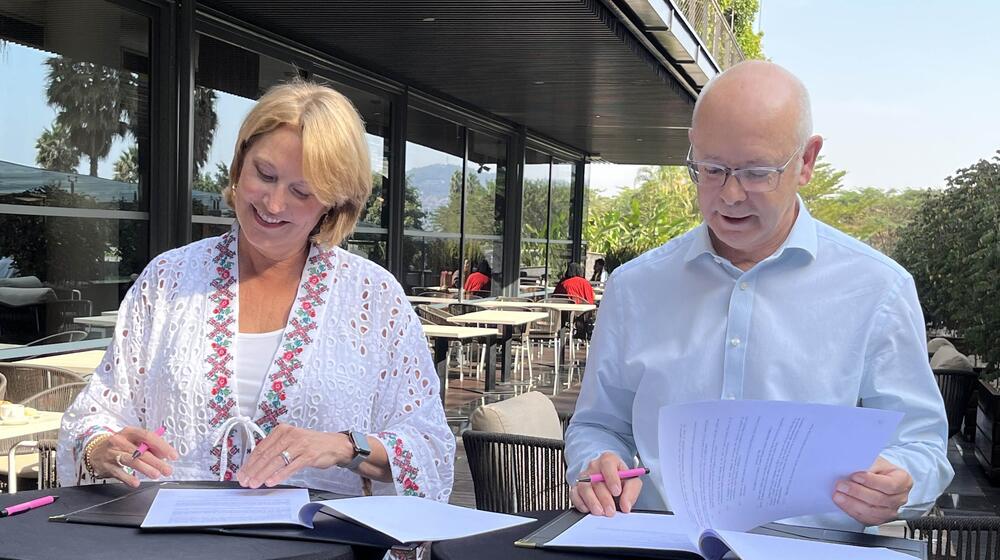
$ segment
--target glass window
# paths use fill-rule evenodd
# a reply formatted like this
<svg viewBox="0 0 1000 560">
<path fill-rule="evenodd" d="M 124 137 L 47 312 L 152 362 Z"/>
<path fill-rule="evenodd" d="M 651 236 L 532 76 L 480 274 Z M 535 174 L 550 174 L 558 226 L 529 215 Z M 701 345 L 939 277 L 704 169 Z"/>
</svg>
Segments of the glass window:
<svg viewBox="0 0 1000 560">
<path fill-rule="evenodd" d="M 522 195 L 522 234 L 521 238 L 519 284 L 522 292 L 529 292 L 547 284 L 548 216 L 548 204 L 551 169 L 551 156 L 527 148 L 525 162 Z"/>
<path fill-rule="evenodd" d="M 204 35 L 198 35 L 198 59 L 195 77 L 194 112 L 194 162 L 195 168 L 192 193 L 192 235 L 195 240 L 222 234 L 229 229 L 235 215 L 222 198 L 222 191 L 229 186 L 229 171 L 239 130 L 243 120 L 258 98 L 273 85 L 290 81 L 298 75 L 295 66 Z"/>
<path fill-rule="evenodd" d="M 505 191 L 507 168 L 507 140 L 470 129 L 468 133 L 469 146 L 465 177 L 466 178 L 464 248 L 465 256 L 476 270 L 484 268 L 481 264 L 484 260 L 491 272 L 490 295 L 498 295 L 502 289 L 503 250 L 503 238 L 506 200 Z"/>
<path fill-rule="evenodd" d="M 94 338 L 106 333 L 74 320 L 117 308 L 125 291 L 148 261 L 148 220 L 150 141 L 150 19 L 107 2 L 50 1 L 5 3 L 0 18 L 0 136 L 0 343 L 20 344 L 65 331 L 83 331 Z M 51 342 L 66 342 L 78 336 L 68 334 Z"/>
<path fill-rule="evenodd" d="M 463 165 L 465 150 L 465 129 L 457 124 L 411 109 L 408 113 L 404 215 L 404 238 L 403 251 L 404 271 L 403 286 L 410 292 L 421 293 L 430 289 L 457 289 L 463 286 L 470 269 L 469 260 L 460 268 L 461 213 L 463 189 Z"/>
<path fill-rule="evenodd" d="M 346 245 L 347 249 L 385 267 L 387 263 L 386 249 L 388 237 L 388 203 L 390 158 L 389 139 L 391 112 L 391 102 L 382 96 L 317 75 L 310 78 L 316 82 L 331 87 L 348 97 L 355 106 L 364 121 L 372 171 L 372 190 L 356 229 Z"/>
</svg>

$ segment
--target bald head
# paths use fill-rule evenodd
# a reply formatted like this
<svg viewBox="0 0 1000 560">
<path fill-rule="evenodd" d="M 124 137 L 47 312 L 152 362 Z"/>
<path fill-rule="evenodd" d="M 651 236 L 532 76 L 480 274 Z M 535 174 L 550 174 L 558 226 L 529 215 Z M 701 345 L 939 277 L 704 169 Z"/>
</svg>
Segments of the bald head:
<svg viewBox="0 0 1000 560">
<path fill-rule="evenodd" d="M 703 88 L 696 102 L 691 127 L 697 129 L 699 120 L 710 112 L 713 117 L 738 116 L 751 116 L 761 125 L 766 125 L 775 133 L 785 137 L 796 145 L 803 145 L 812 135 L 811 107 L 808 92 L 800 80 L 788 71 L 774 63 L 763 61 L 746 61 L 734 66 L 710 80 Z"/>
</svg>

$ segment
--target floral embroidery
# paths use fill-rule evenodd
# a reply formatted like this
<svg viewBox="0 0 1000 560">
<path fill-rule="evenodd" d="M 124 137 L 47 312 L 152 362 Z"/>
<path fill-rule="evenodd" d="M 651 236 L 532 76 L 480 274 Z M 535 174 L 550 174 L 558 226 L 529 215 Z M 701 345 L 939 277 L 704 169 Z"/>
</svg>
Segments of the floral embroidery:
<svg viewBox="0 0 1000 560">
<path fill-rule="evenodd" d="M 310 332 L 319 327 L 316 321 L 317 308 L 325 304 L 324 295 L 329 289 L 325 280 L 333 266 L 331 262 L 332 252 L 318 251 L 307 260 L 303 281 L 298 292 L 304 294 L 297 298 L 298 304 L 289 323 L 286 327 L 282 346 L 275 361 L 278 371 L 270 376 L 271 384 L 258 407 L 263 415 L 255 421 L 268 434 L 278 423 L 279 417 L 288 410 L 283 403 L 286 399 L 286 390 L 299 382 L 295 373 L 303 367 L 300 357 L 306 346 L 313 342 Z"/>
<path fill-rule="evenodd" d="M 392 463 L 398 470 L 396 481 L 402 485 L 403 489 L 402 495 L 425 497 L 416 481 L 420 469 L 412 464 L 412 452 L 404 447 L 403 439 L 393 432 L 379 432 L 378 437 L 386 441 Z"/>
<path fill-rule="evenodd" d="M 260 414 L 255 420 L 265 433 L 270 433 L 287 411 L 285 403 L 288 388 L 298 384 L 296 373 L 304 367 L 300 355 L 313 340 L 311 333 L 318 328 L 317 309 L 325 303 L 324 295 L 329 291 L 326 280 L 333 265 L 330 261 L 334 253 L 314 250 L 307 262 L 295 309 L 285 330 L 282 347 L 275 361 L 278 370 L 270 376 L 270 383 L 258 406 Z M 209 406 L 211 410 L 210 427 L 220 427 L 238 407 L 231 379 L 233 373 L 230 366 L 236 320 L 233 303 L 236 299 L 234 270 L 236 253 L 231 249 L 236 241 L 235 230 L 223 236 L 216 247 L 217 254 L 213 260 L 218 276 L 211 284 L 215 290 L 209 297 L 214 306 L 209 320 L 211 347 L 207 360 L 211 367 L 207 377 L 212 383 Z M 240 448 L 234 445 L 231 436 L 228 447 L 227 472 L 223 475 L 227 481 L 233 478 L 239 467 L 237 459 Z M 221 462 L 222 444 L 213 447 L 212 453 L 216 460 L 211 469 L 214 474 L 219 475 Z"/>
<path fill-rule="evenodd" d="M 75 438 L 73 453 L 74 461 L 77 461 L 85 445 L 85 443 L 89 441 L 91 437 L 99 433 L 114 433 L 113 429 L 107 426 L 101 425 L 96 425 L 90 427 Z"/>
</svg>

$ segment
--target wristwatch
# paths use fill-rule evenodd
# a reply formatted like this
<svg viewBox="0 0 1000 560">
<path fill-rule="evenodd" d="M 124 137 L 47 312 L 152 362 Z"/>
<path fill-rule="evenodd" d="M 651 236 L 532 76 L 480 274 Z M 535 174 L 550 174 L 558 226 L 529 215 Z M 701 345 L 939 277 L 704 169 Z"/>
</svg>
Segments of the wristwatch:
<svg viewBox="0 0 1000 560">
<path fill-rule="evenodd" d="M 340 432 L 346 435 L 353 445 L 354 455 L 351 462 L 344 466 L 349 469 L 354 470 L 369 457 L 371 453 L 371 449 L 366 436 L 363 432 L 352 430 L 347 430 Z"/>
</svg>

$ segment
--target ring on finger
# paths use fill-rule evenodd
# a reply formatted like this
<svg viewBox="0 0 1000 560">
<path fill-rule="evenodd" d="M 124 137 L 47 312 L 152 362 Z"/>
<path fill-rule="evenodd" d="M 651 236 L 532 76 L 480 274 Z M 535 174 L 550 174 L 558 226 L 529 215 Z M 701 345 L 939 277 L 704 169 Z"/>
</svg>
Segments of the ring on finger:
<svg viewBox="0 0 1000 560">
<path fill-rule="evenodd" d="M 115 460 L 118 465 L 126 474 L 130 476 L 134 475 L 135 471 L 131 466 L 125 465 L 122 461 L 122 453 L 117 453 Z"/>
<path fill-rule="evenodd" d="M 287 450 L 280 452 L 280 455 L 286 466 L 291 465 L 289 464 L 293 461 L 290 455 Z"/>
</svg>

